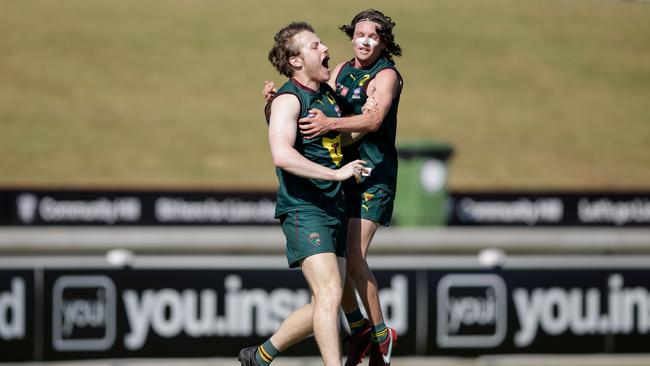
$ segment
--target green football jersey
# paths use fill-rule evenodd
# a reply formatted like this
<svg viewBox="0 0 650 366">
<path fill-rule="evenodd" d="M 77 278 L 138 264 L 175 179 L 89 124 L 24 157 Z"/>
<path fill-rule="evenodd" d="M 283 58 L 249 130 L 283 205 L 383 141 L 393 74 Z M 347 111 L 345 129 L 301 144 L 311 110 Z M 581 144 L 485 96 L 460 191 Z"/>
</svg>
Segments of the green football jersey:
<svg viewBox="0 0 650 366">
<path fill-rule="evenodd" d="M 366 90 L 369 83 L 380 71 L 389 68 L 397 71 L 400 83 L 400 89 L 381 125 L 377 131 L 366 134 L 360 141 L 345 149 L 344 153 L 346 160 L 361 159 L 368 163 L 367 167 L 372 168 L 371 176 L 363 179 L 370 179 L 372 182 L 394 192 L 396 185 L 398 163 L 395 145 L 397 122 L 397 114 L 402 84 L 402 80 L 393 63 L 384 57 L 380 57 L 374 64 L 367 68 L 361 69 L 353 67 L 353 61 L 346 63 L 341 69 L 336 78 L 336 92 L 339 97 L 345 99 L 352 109 L 354 114 L 362 114 L 361 109 L 368 97 Z"/>
<path fill-rule="evenodd" d="M 290 211 L 298 209 L 319 210 L 332 213 L 341 212 L 345 206 L 341 182 L 299 177 L 276 167 L 276 172 L 279 182 L 275 215 L 277 218 Z M 343 158 L 341 144 L 341 133 L 334 131 L 312 139 L 305 139 L 298 129 L 294 148 L 306 158 L 313 162 L 332 169 L 340 168 Z M 322 83 L 318 91 L 307 88 L 294 79 L 291 79 L 276 92 L 276 97 L 283 94 L 293 94 L 299 99 L 301 108 L 300 118 L 307 117 L 309 109 L 320 109 L 327 117 L 340 117 L 341 113 L 335 98 L 335 93 L 326 83 Z M 271 101 L 267 106 L 267 123 L 269 116 Z"/>
</svg>

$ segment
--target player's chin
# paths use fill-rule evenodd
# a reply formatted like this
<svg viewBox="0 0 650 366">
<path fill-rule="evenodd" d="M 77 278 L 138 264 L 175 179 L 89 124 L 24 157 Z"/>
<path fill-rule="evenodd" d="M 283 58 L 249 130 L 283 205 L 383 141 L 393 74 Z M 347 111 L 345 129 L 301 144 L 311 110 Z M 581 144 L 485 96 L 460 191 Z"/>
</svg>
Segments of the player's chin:
<svg viewBox="0 0 650 366">
<path fill-rule="evenodd" d="M 320 80 L 318 81 L 322 82 L 325 82 L 329 80 L 331 74 L 329 69 L 325 68 L 322 68 L 319 74 Z"/>
</svg>

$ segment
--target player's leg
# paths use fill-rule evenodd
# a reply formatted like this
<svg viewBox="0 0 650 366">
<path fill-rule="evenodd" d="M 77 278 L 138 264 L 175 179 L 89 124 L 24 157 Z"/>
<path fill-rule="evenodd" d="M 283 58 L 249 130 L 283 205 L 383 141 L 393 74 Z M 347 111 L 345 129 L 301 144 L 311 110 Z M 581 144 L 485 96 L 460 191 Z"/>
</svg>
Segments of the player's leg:
<svg viewBox="0 0 650 366">
<path fill-rule="evenodd" d="M 368 316 L 373 325 L 381 323 L 384 321 L 378 294 L 378 288 L 376 280 L 366 261 L 367 252 L 373 238 L 380 224 L 369 220 L 356 218 L 349 219 L 348 237 L 347 266 L 348 273 L 352 283 L 358 292 Z M 346 310 L 352 310 L 351 304 L 347 302 L 350 299 L 346 299 Z M 356 304 L 356 297 L 354 301 Z"/>
<path fill-rule="evenodd" d="M 364 219 L 351 219 L 351 226 L 358 226 L 358 236 L 349 240 L 348 253 L 348 270 L 366 310 L 372 324 L 371 339 L 374 344 L 369 362 L 369 366 L 380 366 L 390 365 L 393 348 L 396 344 L 397 336 L 395 330 L 386 326 L 380 304 L 377 283 L 366 261 L 368 249 L 373 238 L 379 226 L 377 222 Z"/>
<path fill-rule="evenodd" d="M 280 327 L 266 342 L 257 346 L 245 348 L 240 351 L 239 360 L 242 366 L 265 366 L 270 364 L 275 358 L 279 354 L 293 345 L 304 339 L 311 334 L 313 330 L 312 325 L 313 303 L 309 303 L 297 309 L 288 316 L 282 323 Z"/>
<path fill-rule="evenodd" d="M 239 359 L 242 366 L 265 366 L 271 363 L 278 354 L 310 335 L 313 331 L 312 319 L 313 311 L 313 296 L 312 302 L 301 307 L 290 314 L 283 322 L 278 330 L 265 342 L 259 345 L 242 349 L 239 355 Z M 304 257 L 308 256 L 310 252 L 305 252 L 305 248 L 310 249 L 304 243 L 310 239 L 295 234 L 306 230 L 305 225 L 311 226 L 313 220 L 304 220 L 296 211 L 288 213 L 280 218 L 281 226 L 286 239 L 286 253 L 289 266 L 293 268 L 299 266 Z M 322 221 L 320 217 L 316 221 Z M 306 214 L 308 218 L 312 215 Z"/>
<path fill-rule="evenodd" d="M 291 313 L 282 323 L 280 327 L 271 337 L 269 340 L 280 353 L 307 337 L 313 333 L 313 310 L 314 296 L 312 295 L 310 303 L 303 306 Z M 337 257 L 339 278 L 342 280 L 346 274 L 346 262 L 344 258 Z"/>
<path fill-rule="evenodd" d="M 312 321 L 313 309 L 313 296 L 312 298 L 312 302 L 301 307 L 290 314 L 282 323 L 280 327 L 270 338 L 271 343 L 276 347 L 278 351 L 282 352 L 310 335 L 313 331 Z"/>
<path fill-rule="evenodd" d="M 379 301 L 377 284 L 373 274 L 366 261 L 367 253 L 373 238 L 380 224 L 388 226 L 392 215 L 394 193 L 379 186 L 368 182 L 363 186 L 347 186 L 349 215 L 348 236 L 348 278 L 344 292 L 343 305 L 352 334 L 349 338 L 350 348 L 345 366 L 350 366 L 360 363 L 371 344 L 370 337 L 379 342 L 385 338 L 387 333 Z M 358 292 L 370 321 L 360 320 L 361 316 L 356 299 L 355 288 Z"/>
<path fill-rule="evenodd" d="M 346 267 L 347 274 L 345 279 L 343 296 L 342 301 L 342 307 L 350 330 L 350 334 L 345 341 L 348 343 L 348 351 L 345 366 L 354 366 L 362 362 L 371 346 L 371 334 L 372 328 L 370 322 L 364 318 L 360 310 L 357 298 L 355 284 Z M 357 244 L 352 244 L 352 241 L 357 242 L 356 238 L 360 237 L 360 221 L 357 219 L 352 225 L 348 225 L 348 235 L 346 242 L 348 246 L 352 245 L 357 246 Z M 349 258 L 350 252 L 350 248 L 348 247 L 348 267 L 350 264 Z"/>
<path fill-rule="evenodd" d="M 340 276 L 332 274 L 340 274 L 337 256 L 333 253 L 321 253 L 306 258 L 302 263 L 302 270 L 314 296 L 313 307 L 313 331 L 325 365 L 329 366 L 333 365 L 337 366 L 341 365 L 341 353 L 338 323 L 338 317 L 342 294 L 342 285 Z"/>
<path fill-rule="evenodd" d="M 397 338 L 397 334 L 394 329 L 388 328 L 385 324 L 379 300 L 377 283 L 368 265 L 366 260 L 370 245 L 379 225 L 389 226 L 391 218 L 394 200 L 394 193 L 379 186 L 373 186 L 366 189 L 361 195 L 360 204 L 361 208 L 358 212 L 358 218 L 350 220 L 350 232 L 356 233 L 348 239 L 348 272 L 364 305 L 372 326 L 371 337 L 373 345 L 370 360 L 370 366 L 390 364 L 391 354 Z"/>
</svg>

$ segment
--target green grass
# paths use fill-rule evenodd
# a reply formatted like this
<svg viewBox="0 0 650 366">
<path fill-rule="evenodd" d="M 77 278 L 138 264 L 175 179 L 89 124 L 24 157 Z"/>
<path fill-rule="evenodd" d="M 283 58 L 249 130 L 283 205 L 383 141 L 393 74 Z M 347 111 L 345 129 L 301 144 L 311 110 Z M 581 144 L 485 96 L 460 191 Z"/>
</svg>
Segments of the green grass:
<svg viewBox="0 0 650 366">
<path fill-rule="evenodd" d="M 262 111 L 261 86 L 264 79 L 283 80 L 265 59 L 275 31 L 292 20 L 303 19 L 313 23 L 336 62 L 352 57 L 349 42 L 337 28 L 360 10 L 377 6 L 397 21 L 396 35 L 405 52 L 397 64 L 405 79 L 405 89 L 400 107 L 398 141 L 427 140 L 452 143 L 457 151 L 451 162 L 450 185 L 458 189 L 646 189 L 650 187 L 650 26 L 650 4 L 630 1 L 577 1 L 453 0 L 398 3 L 394 1 L 309 3 L 293 1 L 251 2 L 148 0 L 135 1 L 29 0 L 0 3 L 0 185 L 55 185 L 200 187 L 217 188 L 272 188 L 276 185 Z"/>
</svg>

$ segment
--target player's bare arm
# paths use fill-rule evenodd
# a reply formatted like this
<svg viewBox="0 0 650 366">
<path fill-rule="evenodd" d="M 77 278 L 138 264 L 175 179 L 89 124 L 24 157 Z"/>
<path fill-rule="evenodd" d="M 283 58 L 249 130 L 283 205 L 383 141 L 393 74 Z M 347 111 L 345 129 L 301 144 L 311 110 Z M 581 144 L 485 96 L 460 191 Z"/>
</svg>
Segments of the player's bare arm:
<svg viewBox="0 0 650 366">
<path fill-rule="evenodd" d="M 376 104 L 376 109 L 366 111 L 362 114 L 340 118 L 330 118 L 314 110 L 308 111 L 314 116 L 299 119 L 299 127 L 301 131 L 307 138 L 311 138 L 319 136 L 333 130 L 343 132 L 373 132 L 379 129 L 383 120 L 390 109 L 393 99 L 399 94 L 400 83 L 397 72 L 391 69 L 385 69 L 378 73 L 368 86 L 367 92 L 369 97 L 373 97 Z"/>
<path fill-rule="evenodd" d="M 360 139 L 367 133 L 363 132 L 355 132 L 347 133 L 349 132 L 345 132 L 341 133 L 341 142 L 342 146 L 348 146 L 353 144 Z"/>
<path fill-rule="evenodd" d="M 356 160 L 348 164 L 337 170 L 333 170 L 313 162 L 309 160 L 299 153 L 294 147 L 297 129 L 297 121 L 300 111 L 300 105 L 298 100 L 294 95 L 286 94 L 273 99 L 269 122 L 269 142 L 274 165 L 292 174 L 307 178 L 342 181 L 352 177 L 358 178 L 363 170 L 364 161 Z"/>
</svg>

